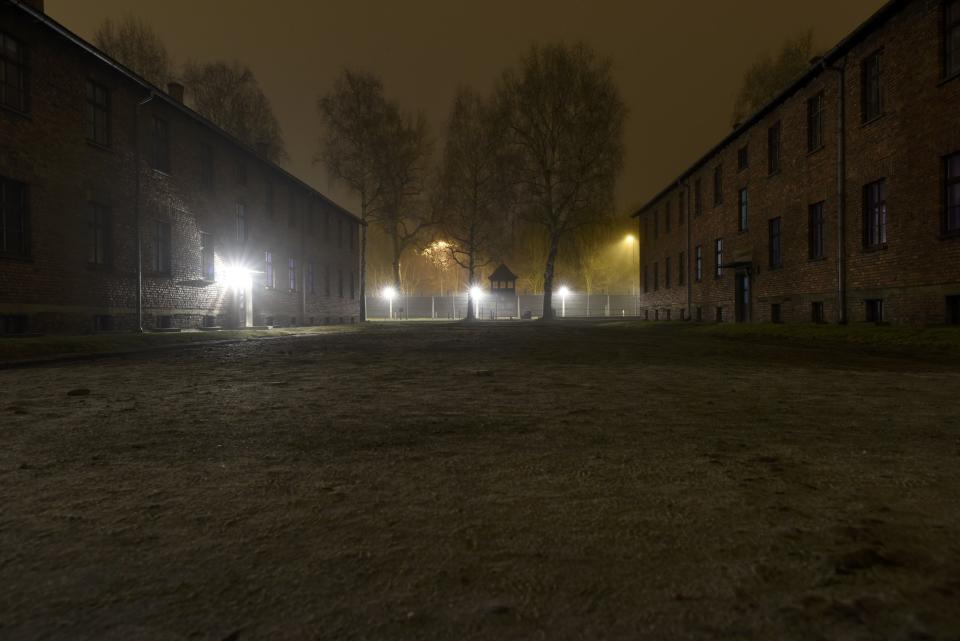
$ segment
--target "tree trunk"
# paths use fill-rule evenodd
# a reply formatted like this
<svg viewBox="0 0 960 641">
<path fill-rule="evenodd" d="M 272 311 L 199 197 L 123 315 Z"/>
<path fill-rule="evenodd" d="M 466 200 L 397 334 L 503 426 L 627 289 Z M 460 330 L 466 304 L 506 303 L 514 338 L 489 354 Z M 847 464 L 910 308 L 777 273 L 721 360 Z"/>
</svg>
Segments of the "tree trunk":
<svg viewBox="0 0 960 641">
<path fill-rule="evenodd" d="M 554 315 L 552 305 L 552 294 L 555 262 L 558 251 L 559 240 L 559 236 L 555 234 L 551 234 L 550 243 L 550 249 L 547 258 L 544 276 L 543 311 L 542 316 L 542 320 L 550 320 L 554 319 Z"/>
<path fill-rule="evenodd" d="M 474 252 L 472 246 L 468 260 L 468 299 L 466 320 L 469 321 L 475 320 L 476 315 L 474 307 L 475 303 L 473 299 L 473 292 L 475 268 Z"/>
<path fill-rule="evenodd" d="M 393 238 L 393 261 L 392 265 L 393 275 L 393 284 L 398 293 L 402 291 L 401 275 L 400 270 L 402 248 L 398 234 L 394 233 Z"/>
<path fill-rule="evenodd" d="M 358 233 L 360 234 L 360 250 L 359 281 L 360 309 L 360 322 L 366 321 L 366 301 L 365 297 L 366 287 L 366 256 L 367 234 L 367 227 L 361 223 Z"/>
</svg>

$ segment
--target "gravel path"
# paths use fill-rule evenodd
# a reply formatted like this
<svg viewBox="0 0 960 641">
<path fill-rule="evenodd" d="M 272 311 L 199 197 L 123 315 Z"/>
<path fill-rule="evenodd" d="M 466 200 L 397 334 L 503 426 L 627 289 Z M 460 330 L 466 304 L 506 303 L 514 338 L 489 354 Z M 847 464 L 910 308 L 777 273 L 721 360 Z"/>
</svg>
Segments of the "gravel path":
<svg viewBox="0 0 960 641">
<path fill-rule="evenodd" d="M 814 349 L 707 337 L 677 325 L 526 323 L 509 325 L 373 325 L 352 333 L 268 341 L 0 372 L 0 639 L 244 641 L 258 639 L 691 639 L 960 640 L 960 366 L 946 361 L 867 353 L 848 348 Z"/>
</svg>

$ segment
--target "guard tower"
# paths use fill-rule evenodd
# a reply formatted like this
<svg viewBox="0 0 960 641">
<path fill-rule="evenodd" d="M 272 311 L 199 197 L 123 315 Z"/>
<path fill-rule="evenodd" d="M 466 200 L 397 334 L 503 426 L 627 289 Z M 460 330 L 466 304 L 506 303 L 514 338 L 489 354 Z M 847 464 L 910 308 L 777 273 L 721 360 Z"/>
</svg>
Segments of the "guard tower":
<svg viewBox="0 0 960 641">
<path fill-rule="evenodd" d="M 519 310 L 516 286 L 517 277 L 506 265 L 501 263 L 488 278 L 490 282 L 490 293 L 492 305 L 490 311 L 493 317 L 508 317 L 513 318 L 519 316 Z"/>
</svg>

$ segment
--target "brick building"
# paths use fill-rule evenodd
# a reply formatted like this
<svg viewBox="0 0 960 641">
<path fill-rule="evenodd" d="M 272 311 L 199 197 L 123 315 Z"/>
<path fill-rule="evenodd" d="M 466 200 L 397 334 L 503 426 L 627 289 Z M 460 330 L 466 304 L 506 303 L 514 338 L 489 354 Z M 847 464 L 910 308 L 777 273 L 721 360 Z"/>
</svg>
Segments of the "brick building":
<svg viewBox="0 0 960 641">
<path fill-rule="evenodd" d="M 642 240 L 640 314 L 650 319 L 734 320 L 744 322 L 829 322 L 960 323 L 960 0 L 893 0 L 811 66 L 803 76 L 741 125 L 635 214 Z"/>
<path fill-rule="evenodd" d="M 80 332 L 115 329 L 218 326 L 297 325 L 354 322 L 359 316 L 359 219 L 183 105 L 183 87 L 171 85 L 166 92 L 154 87 L 44 15 L 42 1 L 0 0 L 0 332 Z"/>
</svg>

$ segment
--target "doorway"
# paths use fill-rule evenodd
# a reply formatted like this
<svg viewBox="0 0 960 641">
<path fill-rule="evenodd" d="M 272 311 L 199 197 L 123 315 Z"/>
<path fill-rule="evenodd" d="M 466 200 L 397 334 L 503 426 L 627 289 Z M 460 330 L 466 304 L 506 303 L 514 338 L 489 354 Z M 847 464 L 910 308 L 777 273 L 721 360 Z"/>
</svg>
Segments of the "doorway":
<svg viewBox="0 0 960 641">
<path fill-rule="evenodd" d="M 735 290 L 735 316 L 736 322 L 741 323 L 751 322 L 751 306 L 750 273 L 745 271 L 736 273 L 735 282 L 736 285 Z"/>
</svg>

